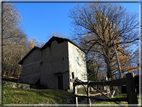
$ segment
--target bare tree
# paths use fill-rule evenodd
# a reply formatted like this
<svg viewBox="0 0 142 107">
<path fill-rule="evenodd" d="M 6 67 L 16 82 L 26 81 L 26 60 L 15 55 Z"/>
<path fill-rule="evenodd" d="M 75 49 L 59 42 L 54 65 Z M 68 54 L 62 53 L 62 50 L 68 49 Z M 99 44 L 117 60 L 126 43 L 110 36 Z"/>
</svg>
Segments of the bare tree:
<svg viewBox="0 0 142 107">
<path fill-rule="evenodd" d="M 22 18 L 19 11 L 17 10 L 13 4 L 7 3 L 3 3 L 3 9 L 2 14 L 3 12 L 2 16 L 3 14 L 2 18 L 3 17 L 2 19 L 3 23 L 2 30 L 3 44 L 1 45 L 9 45 L 9 40 L 13 39 L 16 43 L 17 42 L 22 38 L 23 38 L 24 35 L 21 35 L 22 31 L 20 27 L 19 28 L 19 24 L 21 24 L 21 18 Z"/>
<path fill-rule="evenodd" d="M 74 33 L 78 36 L 74 36 L 74 39 L 78 40 L 79 43 L 84 42 L 88 47 L 86 51 L 88 52 L 92 51 L 96 54 L 98 54 L 102 56 L 107 68 L 107 77 L 110 78 L 112 77 L 112 62 L 110 62 L 114 59 L 115 55 L 113 39 L 114 39 L 116 47 L 119 52 L 124 55 L 127 55 L 128 49 L 132 48 L 137 44 L 138 44 L 137 40 L 139 40 L 138 33 L 138 25 L 137 14 L 132 14 L 127 12 L 127 10 L 120 5 L 119 4 L 103 3 L 91 3 L 80 6 L 82 5 L 77 5 L 73 8 L 70 10 L 69 17 L 72 18 L 72 24 L 74 27 Z M 128 47 L 125 50 L 117 48 L 120 47 Z M 129 47 L 126 46 L 130 45 L 129 46 Z"/>
<path fill-rule="evenodd" d="M 45 43 L 43 41 L 39 41 L 36 37 L 32 37 L 31 40 L 35 46 L 40 47 L 42 47 Z"/>
<path fill-rule="evenodd" d="M 21 59 L 27 52 L 29 48 L 28 46 L 27 35 L 23 32 L 21 27 L 18 26 L 21 24 L 21 17 L 20 13 L 13 4 L 7 3 L 3 3 L 2 14 L 2 20 L 3 24 L 2 29 L 2 50 L 3 48 L 2 55 L 3 53 L 2 62 L 3 66 L 2 71 L 3 69 L 3 75 L 9 75 L 16 74 L 20 74 L 21 70 L 20 64 L 19 66 L 18 63 Z"/>
<path fill-rule="evenodd" d="M 58 31 L 53 31 L 53 32 L 49 34 L 48 39 L 49 39 L 53 36 L 60 37 L 64 37 L 63 33 L 62 33 Z"/>
</svg>

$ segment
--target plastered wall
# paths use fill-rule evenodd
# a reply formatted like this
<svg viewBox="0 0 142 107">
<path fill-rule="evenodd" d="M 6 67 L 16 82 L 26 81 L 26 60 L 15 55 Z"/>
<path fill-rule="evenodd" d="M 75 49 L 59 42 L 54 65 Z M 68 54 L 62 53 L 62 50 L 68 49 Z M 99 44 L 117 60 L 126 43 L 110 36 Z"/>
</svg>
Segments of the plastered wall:
<svg viewBox="0 0 142 107">
<path fill-rule="evenodd" d="M 83 80 L 87 80 L 87 73 L 86 62 L 85 53 L 77 47 L 71 43 L 69 42 L 68 41 L 68 45 L 69 49 L 68 47 L 69 57 L 69 71 L 70 79 L 69 77 L 70 81 L 72 78 L 72 72 L 74 72 L 74 76 L 77 77 L 79 78 L 77 79 Z M 70 83 L 70 89 L 74 88 L 73 87 L 73 83 L 71 82 Z"/>
<path fill-rule="evenodd" d="M 22 70 L 21 81 L 27 83 L 31 84 L 35 84 L 38 80 L 40 77 L 40 67 L 41 57 L 41 53 L 39 49 L 37 49 L 33 51 L 24 61 L 22 66 Z"/>
<path fill-rule="evenodd" d="M 62 71 L 66 73 L 63 73 L 63 89 L 66 90 L 68 88 L 69 80 L 68 81 L 69 76 L 67 72 L 68 71 L 69 71 L 68 55 L 68 51 L 67 42 L 65 42 L 58 44 L 59 43 L 55 40 L 56 41 L 52 41 L 51 46 L 52 47 L 48 47 L 43 50 L 42 51 L 42 57 L 41 74 L 41 84 L 47 87 L 48 88 L 53 89 L 51 88 L 56 89 L 58 89 L 58 76 L 56 75 L 53 74 L 55 73 L 62 72 Z"/>
</svg>

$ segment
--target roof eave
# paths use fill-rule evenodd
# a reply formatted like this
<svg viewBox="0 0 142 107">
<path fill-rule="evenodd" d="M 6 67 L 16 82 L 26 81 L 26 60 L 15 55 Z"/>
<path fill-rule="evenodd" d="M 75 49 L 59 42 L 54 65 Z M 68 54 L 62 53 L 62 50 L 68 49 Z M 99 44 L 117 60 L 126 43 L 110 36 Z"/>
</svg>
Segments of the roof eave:
<svg viewBox="0 0 142 107">
<path fill-rule="evenodd" d="M 31 52 L 36 49 L 42 49 L 36 46 L 34 46 L 23 58 L 18 64 L 22 65 L 24 60 L 27 59 L 25 58 L 29 56 L 27 55 L 30 55 Z"/>
</svg>

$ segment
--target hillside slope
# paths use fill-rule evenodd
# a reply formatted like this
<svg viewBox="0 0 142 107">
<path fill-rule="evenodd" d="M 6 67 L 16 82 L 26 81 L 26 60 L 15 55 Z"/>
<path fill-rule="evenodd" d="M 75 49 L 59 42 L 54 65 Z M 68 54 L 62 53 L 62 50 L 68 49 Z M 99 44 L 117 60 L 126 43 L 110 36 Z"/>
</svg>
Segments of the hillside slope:
<svg viewBox="0 0 142 107">
<path fill-rule="evenodd" d="M 61 90 L 47 89 L 23 89 L 11 88 L 3 86 L 2 95 L 3 101 L 2 99 L 2 104 L 73 104 L 73 94 L 66 91 Z"/>
</svg>

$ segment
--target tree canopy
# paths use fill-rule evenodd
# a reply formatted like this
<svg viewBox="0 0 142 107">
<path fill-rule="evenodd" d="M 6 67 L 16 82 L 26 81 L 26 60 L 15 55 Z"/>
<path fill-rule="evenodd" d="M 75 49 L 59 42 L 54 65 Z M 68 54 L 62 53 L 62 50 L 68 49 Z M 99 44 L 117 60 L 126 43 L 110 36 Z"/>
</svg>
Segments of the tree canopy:
<svg viewBox="0 0 142 107">
<path fill-rule="evenodd" d="M 114 47 L 114 42 L 119 55 L 119 59 L 125 59 L 125 62 L 121 60 L 121 66 L 126 66 L 126 65 L 130 60 L 130 54 L 132 54 L 132 46 L 134 51 L 134 45 L 135 47 L 137 43 L 138 44 L 139 37 L 138 32 L 138 25 L 139 23 L 137 19 L 138 15 L 138 14 L 131 13 L 129 12 L 119 4 L 109 3 L 87 3 L 89 4 L 81 5 L 77 4 L 74 8 L 70 9 L 69 17 L 72 19 L 72 24 L 74 28 L 74 39 L 78 41 L 79 44 L 85 49 L 87 53 L 94 53 L 92 54 L 95 58 L 98 57 L 106 66 L 107 77 L 110 78 L 112 77 L 114 69 L 112 65 L 115 64 L 113 60 L 114 60 L 114 58 L 116 63 L 116 58 L 115 57 L 116 53 Z"/>
<path fill-rule="evenodd" d="M 3 3 L 2 14 L 2 55 L 3 55 L 2 59 L 3 69 L 2 67 L 3 73 L 3 75 L 14 75 L 12 74 L 20 75 L 21 71 L 21 68 L 19 64 L 18 63 L 24 56 L 29 50 L 31 48 L 27 45 L 29 44 L 27 39 L 27 35 L 25 34 L 20 26 L 22 17 L 20 13 L 16 8 L 14 4 L 7 3 Z"/>
</svg>

